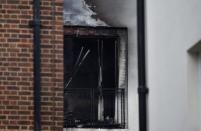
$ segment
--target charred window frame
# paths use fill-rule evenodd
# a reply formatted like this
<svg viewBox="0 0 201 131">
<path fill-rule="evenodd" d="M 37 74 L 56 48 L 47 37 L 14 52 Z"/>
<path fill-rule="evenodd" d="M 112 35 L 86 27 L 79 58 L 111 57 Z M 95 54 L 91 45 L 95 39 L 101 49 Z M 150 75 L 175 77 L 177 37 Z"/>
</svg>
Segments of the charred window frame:
<svg viewBox="0 0 201 131">
<path fill-rule="evenodd" d="M 128 127 L 128 113 L 127 97 L 128 99 L 127 90 L 127 75 L 128 71 L 127 66 L 127 28 L 96 27 L 69 26 L 65 26 L 64 29 L 64 77 L 65 81 L 64 86 L 64 128 L 108 128 L 123 129 Z"/>
</svg>

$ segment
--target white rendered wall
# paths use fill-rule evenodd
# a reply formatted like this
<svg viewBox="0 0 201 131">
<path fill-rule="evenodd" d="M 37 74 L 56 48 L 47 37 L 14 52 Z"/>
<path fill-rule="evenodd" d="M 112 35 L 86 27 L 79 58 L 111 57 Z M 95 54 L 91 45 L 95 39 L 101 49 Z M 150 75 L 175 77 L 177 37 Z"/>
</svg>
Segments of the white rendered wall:
<svg viewBox="0 0 201 131">
<path fill-rule="evenodd" d="M 201 122 L 198 117 L 199 115 L 199 106 L 197 106 L 199 97 L 201 94 L 197 93 L 199 86 L 198 88 L 197 80 L 198 76 L 197 74 L 198 70 L 197 65 L 198 64 L 196 56 L 193 56 L 186 51 L 195 44 L 201 39 L 201 0 L 147 0 L 146 6 L 147 32 L 147 54 L 148 86 L 150 88 L 149 97 L 149 131 L 200 131 Z"/>
</svg>

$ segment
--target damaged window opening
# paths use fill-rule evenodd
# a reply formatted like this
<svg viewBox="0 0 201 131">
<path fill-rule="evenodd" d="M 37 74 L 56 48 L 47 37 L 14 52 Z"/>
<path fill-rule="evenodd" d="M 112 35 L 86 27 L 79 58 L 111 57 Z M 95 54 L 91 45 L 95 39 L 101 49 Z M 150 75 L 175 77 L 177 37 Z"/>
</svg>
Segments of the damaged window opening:
<svg viewBox="0 0 201 131">
<path fill-rule="evenodd" d="M 94 37 L 84 36 L 86 37 L 78 36 L 65 36 L 64 43 L 64 77 L 65 81 L 64 86 L 64 128 L 106 128 L 110 129 L 117 128 L 121 129 L 126 128 L 126 115 L 127 109 L 126 105 L 127 95 L 126 87 L 122 88 L 119 88 L 119 63 L 120 47 L 119 38 L 114 36 L 104 37 L 92 36 Z"/>
</svg>

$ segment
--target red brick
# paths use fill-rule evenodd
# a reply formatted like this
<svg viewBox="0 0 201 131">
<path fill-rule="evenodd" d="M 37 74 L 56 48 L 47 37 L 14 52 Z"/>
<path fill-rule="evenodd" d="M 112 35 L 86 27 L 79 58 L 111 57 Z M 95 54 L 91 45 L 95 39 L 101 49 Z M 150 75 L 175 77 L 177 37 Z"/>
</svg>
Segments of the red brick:
<svg viewBox="0 0 201 131">
<path fill-rule="evenodd" d="M 34 113 L 33 80 L 33 28 L 30 28 L 29 21 L 33 20 L 33 0 L 1 0 L 0 9 L 0 17 L 2 24 L 0 26 L 0 93 L 0 130 L 5 130 L 9 131 L 18 130 L 29 130 L 33 131 L 34 116 L 33 115 Z M 58 97 L 58 94 L 63 94 L 63 54 L 62 56 L 63 48 L 63 0 L 58 0 L 54 1 L 50 0 L 41 0 L 41 21 L 42 25 L 41 34 L 41 95 L 41 105 L 42 131 L 52 130 L 55 125 L 55 130 L 62 130 L 63 126 L 63 100 L 62 95 Z M 52 15 L 53 3 L 51 2 L 55 2 L 55 6 L 56 21 L 52 21 L 53 19 Z M 51 118 L 57 118 L 53 123 Z M 54 109 L 55 113 L 51 113 Z M 52 107 L 57 106 L 56 109 Z"/>
</svg>

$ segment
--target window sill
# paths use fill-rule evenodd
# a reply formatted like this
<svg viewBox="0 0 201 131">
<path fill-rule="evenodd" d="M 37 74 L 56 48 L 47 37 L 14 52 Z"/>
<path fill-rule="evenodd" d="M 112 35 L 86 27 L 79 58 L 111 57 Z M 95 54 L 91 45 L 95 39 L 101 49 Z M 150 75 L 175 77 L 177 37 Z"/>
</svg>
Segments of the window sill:
<svg viewBox="0 0 201 131">
<path fill-rule="evenodd" d="M 63 131 L 128 131 L 128 129 L 102 129 L 98 128 L 100 129 L 88 128 L 64 128 Z"/>
</svg>

